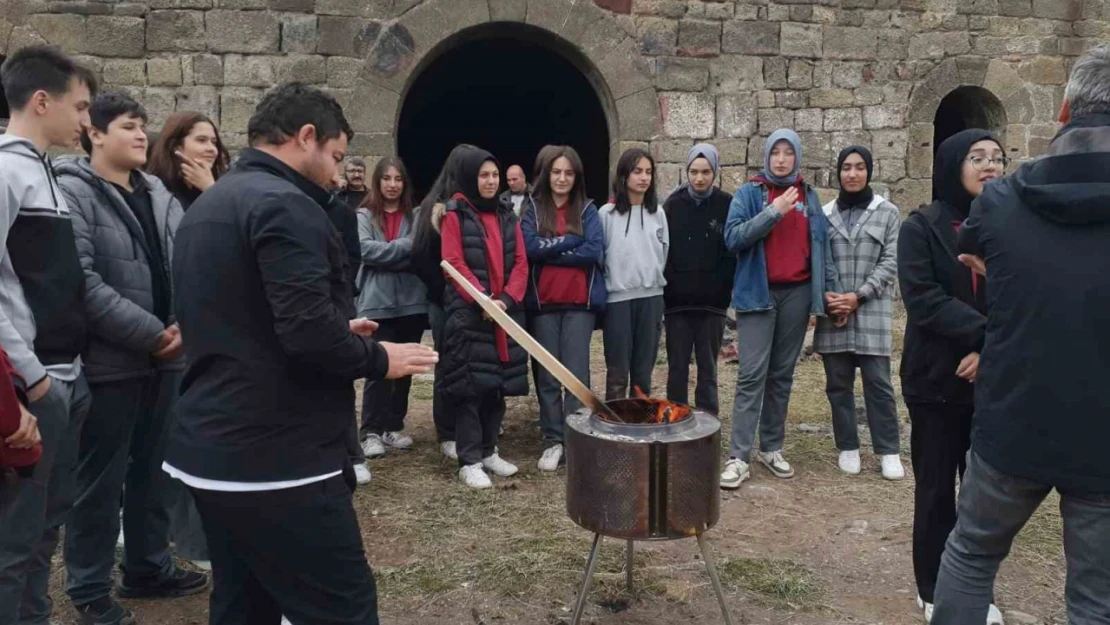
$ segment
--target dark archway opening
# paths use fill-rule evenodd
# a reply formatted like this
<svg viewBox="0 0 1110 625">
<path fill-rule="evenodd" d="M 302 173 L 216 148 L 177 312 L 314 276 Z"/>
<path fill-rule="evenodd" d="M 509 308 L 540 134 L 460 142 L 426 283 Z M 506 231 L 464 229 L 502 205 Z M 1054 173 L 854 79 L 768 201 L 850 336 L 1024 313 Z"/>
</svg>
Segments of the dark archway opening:
<svg viewBox="0 0 1110 625">
<path fill-rule="evenodd" d="M 934 136 L 933 145 L 934 157 L 940 145 L 947 138 L 966 129 L 979 128 L 993 131 L 1002 135 L 1006 125 L 1006 116 L 1004 106 L 996 96 L 985 88 L 973 86 L 963 86 L 952 91 L 941 100 L 934 119 Z"/>
<path fill-rule="evenodd" d="M 405 95 L 397 128 L 398 152 L 409 170 L 417 197 L 422 198 L 436 177 L 449 151 L 459 143 L 472 143 L 492 152 L 505 168 L 515 163 L 522 166 L 531 183 L 536 154 L 545 144 L 565 144 L 574 147 L 583 159 L 588 195 L 600 204 L 608 197 L 609 132 L 605 113 L 596 91 L 581 69 L 555 48 L 565 44 L 541 29 L 515 24 L 497 24 L 450 47 L 421 71 Z"/>
<path fill-rule="evenodd" d="M 6 129 L 9 117 L 10 117 L 10 111 L 7 99 L 1 84 L 0 86 L 0 129 Z M 4 55 L 0 55 L 0 67 L 6 61 L 6 57 Z"/>
</svg>

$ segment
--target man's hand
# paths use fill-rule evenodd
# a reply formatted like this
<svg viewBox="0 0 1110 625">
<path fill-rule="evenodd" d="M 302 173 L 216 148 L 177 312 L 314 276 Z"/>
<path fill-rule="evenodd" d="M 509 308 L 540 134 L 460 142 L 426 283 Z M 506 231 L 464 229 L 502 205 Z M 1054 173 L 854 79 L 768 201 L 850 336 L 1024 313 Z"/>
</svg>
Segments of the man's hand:
<svg viewBox="0 0 1110 625">
<path fill-rule="evenodd" d="M 774 200 L 772 204 L 779 213 L 784 216 L 788 214 L 792 211 L 799 197 L 796 187 L 791 186 L 785 193 Z"/>
<path fill-rule="evenodd" d="M 986 277 L 986 268 L 985 261 L 980 257 L 976 255 L 966 254 L 961 254 L 957 257 L 962 263 L 972 269 L 972 271 L 982 276 Z"/>
<path fill-rule="evenodd" d="M 52 385 L 51 379 L 49 375 L 48 375 L 27 390 L 27 398 L 29 403 L 33 403 L 43 398 L 49 391 Z"/>
<path fill-rule="evenodd" d="M 41 436 L 37 424 L 37 419 L 20 403 L 21 418 L 19 427 L 15 433 L 5 439 L 5 444 L 12 449 L 30 449 L 35 445 L 41 443 Z"/>
<path fill-rule="evenodd" d="M 359 336 L 366 337 L 372 337 L 375 331 L 378 329 L 379 325 L 377 322 L 364 318 L 351 319 L 349 323 L 351 332 Z"/>
<path fill-rule="evenodd" d="M 389 365 L 386 379 L 397 379 L 417 374 L 430 372 L 438 360 L 438 353 L 428 346 L 417 344 L 401 344 L 386 342 L 378 342 L 387 351 Z"/>
<path fill-rule="evenodd" d="M 181 353 L 183 345 L 179 325 L 173 324 L 164 330 L 159 341 L 158 347 L 154 353 L 155 357 L 160 360 L 170 361 L 179 357 Z"/>
<path fill-rule="evenodd" d="M 962 359 L 956 371 L 957 376 L 969 382 L 975 382 L 977 377 L 978 368 L 980 356 L 979 352 L 972 352 Z"/>
</svg>

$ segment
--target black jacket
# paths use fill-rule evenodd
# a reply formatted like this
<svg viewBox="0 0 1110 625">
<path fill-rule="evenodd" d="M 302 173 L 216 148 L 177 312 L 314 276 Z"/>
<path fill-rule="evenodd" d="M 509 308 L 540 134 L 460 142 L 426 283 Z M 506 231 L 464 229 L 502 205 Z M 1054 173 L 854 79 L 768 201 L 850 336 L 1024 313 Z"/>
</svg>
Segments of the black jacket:
<svg viewBox="0 0 1110 625">
<path fill-rule="evenodd" d="M 973 448 L 987 463 L 1007 474 L 1082 493 L 1110 493 L 1110 468 L 1104 446 L 1110 438 L 1110 327 L 1105 316 L 1110 309 L 1110 116 L 1075 120 L 1055 138 L 1048 156 L 1025 165 L 1006 178 L 989 186 L 973 207 L 959 238 L 961 251 L 984 257 L 990 279 L 989 312 L 976 389 Z"/>
<path fill-rule="evenodd" d="M 731 302 L 736 262 L 735 254 L 729 252 L 725 244 L 724 231 L 732 196 L 716 188 L 705 203 L 697 203 L 683 187 L 667 198 L 663 206 L 666 214 L 670 236 L 670 247 L 664 273 L 667 284 L 664 291 L 665 308 L 669 313 L 688 309 L 700 309 L 724 314 Z"/>
<path fill-rule="evenodd" d="M 355 378 L 382 378 L 388 369 L 388 358 L 381 345 L 351 333 L 348 323 L 355 313 L 352 292 L 343 271 L 345 251 L 324 210 L 330 198 L 325 191 L 273 157 L 254 149 L 243 152 L 236 168 L 194 202 L 177 231 L 173 266 L 177 315 L 185 346 L 187 365 L 166 459 L 175 468 L 202 478 L 247 482 L 298 479 L 342 470 L 348 463 L 344 442 L 350 428 Z"/>
<path fill-rule="evenodd" d="M 411 263 L 412 270 L 424 284 L 427 290 L 429 302 L 442 308 L 444 304 L 444 294 L 447 282 L 440 264 L 442 260 L 442 240 L 437 226 L 432 226 L 432 221 L 417 213 Z M 427 210 L 435 210 L 434 205 Z M 424 211 L 423 206 L 417 211 Z"/>
<path fill-rule="evenodd" d="M 331 197 L 326 209 L 329 219 L 340 235 L 346 252 L 346 266 L 345 271 L 351 283 L 353 292 L 357 293 L 357 287 L 356 278 L 362 262 L 358 229 L 357 212 L 356 207 L 351 207 L 343 198 L 342 194 L 336 194 Z"/>
</svg>

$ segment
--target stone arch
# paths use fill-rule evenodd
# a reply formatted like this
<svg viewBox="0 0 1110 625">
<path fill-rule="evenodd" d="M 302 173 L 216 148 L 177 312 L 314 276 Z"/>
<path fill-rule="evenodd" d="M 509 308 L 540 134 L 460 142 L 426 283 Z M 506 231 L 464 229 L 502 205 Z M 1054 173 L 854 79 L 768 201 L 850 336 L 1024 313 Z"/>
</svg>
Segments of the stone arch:
<svg viewBox="0 0 1110 625">
<path fill-rule="evenodd" d="M 423 69 L 457 45 L 492 32 L 502 25 L 526 25 L 542 36 L 537 40 L 576 65 L 594 88 L 606 116 L 609 132 L 611 166 L 619 155 L 622 142 L 649 141 L 659 133 L 660 121 L 659 102 L 646 60 L 641 56 L 636 38 L 613 15 L 589 2 L 570 0 L 422 0 L 391 23 L 383 24 L 366 56 L 347 114 L 357 134 L 350 151 L 355 154 L 378 155 L 396 153 L 396 130 L 405 96 Z"/>
<path fill-rule="evenodd" d="M 990 130 L 1004 137 L 1006 125 L 1006 111 L 1001 101 L 990 91 L 982 87 L 972 86 L 962 86 L 953 90 L 943 97 L 937 107 L 934 119 L 934 130 L 933 149 L 934 155 L 940 144 L 950 136 L 968 128 L 980 128 Z"/>
</svg>

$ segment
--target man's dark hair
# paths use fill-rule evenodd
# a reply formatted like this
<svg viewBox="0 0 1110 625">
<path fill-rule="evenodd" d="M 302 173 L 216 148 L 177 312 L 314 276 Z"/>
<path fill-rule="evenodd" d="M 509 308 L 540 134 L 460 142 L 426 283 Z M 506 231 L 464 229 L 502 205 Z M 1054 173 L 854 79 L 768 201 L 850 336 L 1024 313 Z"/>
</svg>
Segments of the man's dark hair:
<svg viewBox="0 0 1110 625">
<path fill-rule="evenodd" d="M 43 45 L 25 47 L 11 55 L 0 68 L 0 80 L 10 111 L 24 110 L 35 92 L 42 90 L 53 96 L 60 97 L 66 93 L 73 78 L 86 85 L 93 96 L 97 90 L 97 80 L 92 71 L 78 63 L 57 48 Z"/>
<path fill-rule="evenodd" d="M 262 99 L 248 123 L 248 138 L 250 145 L 255 146 L 262 144 L 281 145 L 290 140 L 303 126 L 311 124 L 315 127 L 318 141 L 323 142 L 337 138 L 343 133 L 350 141 L 354 133 L 344 115 L 342 108 L 333 96 L 319 89 L 297 82 L 280 85 L 271 90 Z"/>
<path fill-rule="evenodd" d="M 92 127 L 102 132 L 107 132 L 109 125 L 119 117 L 140 118 L 144 123 L 149 119 L 144 106 L 126 93 L 114 91 L 99 95 L 93 101 L 90 108 L 90 122 Z M 92 154 L 93 147 L 87 131 L 82 133 L 80 140 L 82 147 L 88 154 Z"/>
</svg>

